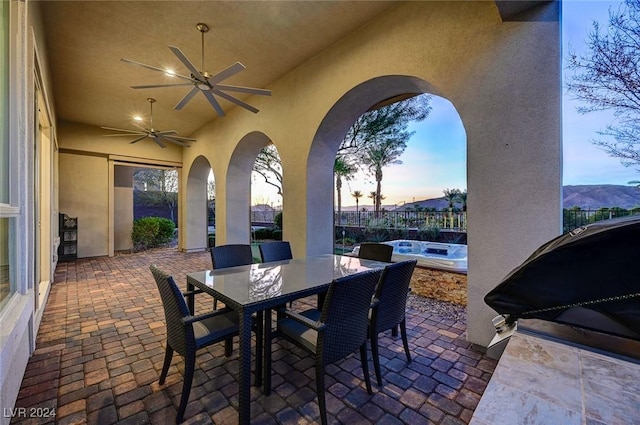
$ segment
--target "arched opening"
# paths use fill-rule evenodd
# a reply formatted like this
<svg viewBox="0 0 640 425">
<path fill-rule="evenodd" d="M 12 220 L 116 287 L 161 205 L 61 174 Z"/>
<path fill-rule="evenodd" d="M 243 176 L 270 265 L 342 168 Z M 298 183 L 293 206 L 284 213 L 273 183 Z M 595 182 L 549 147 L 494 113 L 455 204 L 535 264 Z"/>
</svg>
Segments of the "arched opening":
<svg viewBox="0 0 640 425">
<path fill-rule="evenodd" d="M 252 240 L 259 243 L 266 241 L 282 239 L 282 220 L 283 190 L 283 171 L 281 158 L 277 147 L 273 144 L 269 144 L 261 149 L 253 164 L 251 192 L 251 210 Z"/>
<path fill-rule="evenodd" d="M 362 242 L 388 242 L 393 245 L 409 240 L 414 248 L 424 250 L 436 247 L 424 243 L 466 244 L 466 133 L 459 114 L 451 102 L 442 97 L 430 94 L 407 97 L 401 96 L 373 107 L 358 118 L 339 147 L 334 164 L 335 200 L 335 253 L 351 251 Z M 466 257 L 457 261 L 455 271 L 466 270 Z M 434 262 L 434 266 L 446 269 L 445 264 Z"/>
<path fill-rule="evenodd" d="M 364 113 L 371 108 L 404 96 L 410 96 L 425 93 L 440 94 L 437 89 L 422 79 L 409 76 L 393 75 L 379 77 L 363 82 L 349 91 L 338 100 L 323 119 L 314 137 L 307 162 L 307 179 L 306 206 L 307 210 L 306 231 L 306 255 L 315 255 L 333 252 L 334 216 L 333 208 L 334 184 L 333 160 L 343 139 L 354 122 Z"/>
<path fill-rule="evenodd" d="M 208 199 L 207 194 L 209 174 L 212 168 L 208 160 L 202 156 L 198 156 L 193 162 L 188 172 L 186 188 L 186 203 L 182 209 L 184 217 L 181 221 L 182 225 L 185 229 L 179 229 L 180 234 L 180 245 L 183 251 L 201 251 L 208 248 Z"/>
<path fill-rule="evenodd" d="M 266 135 L 260 132 L 253 132 L 244 136 L 239 142 L 231 156 L 225 182 L 225 187 L 220 189 L 217 196 L 224 196 L 225 201 L 225 211 L 220 215 L 218 223 L 224 222 L 224 233 L 217 228 L 216 243 L 251 243 L 251 180 L 252 171 L 256 158 L 263 147 L 268 145 L 272 142 Z M 224 190 L 224 195 L 220 192 Z"/>
</svg>

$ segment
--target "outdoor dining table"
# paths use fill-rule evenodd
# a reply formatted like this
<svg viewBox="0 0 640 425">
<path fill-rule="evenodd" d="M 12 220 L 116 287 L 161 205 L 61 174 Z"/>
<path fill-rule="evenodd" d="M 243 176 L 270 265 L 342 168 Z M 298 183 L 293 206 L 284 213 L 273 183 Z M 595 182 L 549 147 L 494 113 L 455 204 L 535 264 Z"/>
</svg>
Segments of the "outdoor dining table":
<svg viewBox="0 0 640 425">
<path fill-rule="evenodd" d="M 384 268 L 388 263 L 362 259 L 356 257 L 326 254 L 318 256 L 240 266 L 229 268 L 196 272 L 187 274 L 187 290 L 192 290 L 196 287 L 224 302 L 226 306 L 237 311 L 239 315 L 239 424 L 250 424 L 251 346 L 252 314 L 256 313 L 259 321 L 264 317 L 266 325 L 264 329 L 265 349 L 264 358 L 264 392 L 269 395 L 271 383 L 271 349 L 270 345 L 271 321 L 271 309 L 297 299 L 325 292 L 333 280 L 366 271 Z M 262 365 L 256 365 L 258 382 Z"/>
</svg>

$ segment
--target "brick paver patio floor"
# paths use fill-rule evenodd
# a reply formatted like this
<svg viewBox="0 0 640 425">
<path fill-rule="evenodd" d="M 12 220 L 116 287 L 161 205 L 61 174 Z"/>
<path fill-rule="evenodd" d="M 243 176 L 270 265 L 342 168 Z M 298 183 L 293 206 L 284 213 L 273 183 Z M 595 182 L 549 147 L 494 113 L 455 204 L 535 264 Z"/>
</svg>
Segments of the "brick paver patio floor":
<svg viewBox="0 0 640 425">
<path fill-rule="evenodd" d="M 112 424 L 174 423 L 182 385 L 183 359 L 175 354 L 165 386 L 157 383 L 164 355 L 165 337 L 164 315 L 158 292 L 148 268 L 152 262 L 173 276 L 181 287 L 186 288 L 186 273 L 210 268 L 209 253 L 182 253 L 170 248 L 142 253 L 89 259 L 59 264 L 38 335 L 36 349 L 28 364 L 16 406 L 26 408 L 26 414 L 14 417 L 11 423 Z M 495 367 L 495 361 L 472 349 L 464 337 L 466 324 L 408 309 L 408 332 L 413 361 L 407 365 L 400 338 L 381 334 L 380 349 L 384 385 L 378 388 L 370 359 L 373 395 L 366 394 L 358 358 L 355 354 L 327 368 L 326 385 L 329 422 L 340 424 L 440 424 L 447 425 L 468 423 Z M 265 397 L 259 387 L 252 387 L 252 424 L 313 424 L 319 421 L 313 361 L 306 353 L 286 341 L 276 340 L 273 346 L 273 392 Z M 185 424 L 235 424 L 237 420 L 237 342 L 231 357 L 224 358 L 223 343 L 199 351 Z M 211 299 L 202 293 L 198 299 L 197 312 L 202 313 L 211 308 Z M 30 413 L 45 412 L 55 409 L 55 418 L 26 418 Z M 316 298 L 296 301 L 293 308 L 303 309 Z"/>
</svg>

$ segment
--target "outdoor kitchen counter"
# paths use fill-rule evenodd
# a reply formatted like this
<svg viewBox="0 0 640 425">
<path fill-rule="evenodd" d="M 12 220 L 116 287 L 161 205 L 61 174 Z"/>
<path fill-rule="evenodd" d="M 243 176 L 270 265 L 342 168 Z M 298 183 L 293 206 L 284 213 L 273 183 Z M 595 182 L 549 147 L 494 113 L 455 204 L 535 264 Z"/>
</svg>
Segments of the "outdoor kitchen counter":
<svg viewBox="0 0 640 425">
<path fill-rule="evenodd" d="M 511 338 L 473 415 L 470 425 L 558 424 L 570 425 L 633 424 L 640 424 L 640 364 L 550 340 L 543 337 L 517 331 Z"/>
</svg>

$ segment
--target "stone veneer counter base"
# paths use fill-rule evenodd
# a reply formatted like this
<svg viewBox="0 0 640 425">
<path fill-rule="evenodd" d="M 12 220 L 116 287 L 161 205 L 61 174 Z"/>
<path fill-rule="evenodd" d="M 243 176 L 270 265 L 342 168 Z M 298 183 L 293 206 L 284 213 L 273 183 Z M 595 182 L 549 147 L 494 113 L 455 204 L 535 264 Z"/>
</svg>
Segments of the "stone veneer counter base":
<svg viewBox="0 0 640 425">
<path fill-rule="evenodd" d="M 523 332 L 516 332 L 511 338 L 479 403 L 469 425 L 563 424 L 567 425 L 640 424 L 640 364 L 608 356 L 575 346 L 567 345 Z"/>
</svg>

